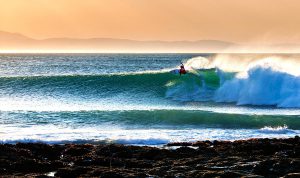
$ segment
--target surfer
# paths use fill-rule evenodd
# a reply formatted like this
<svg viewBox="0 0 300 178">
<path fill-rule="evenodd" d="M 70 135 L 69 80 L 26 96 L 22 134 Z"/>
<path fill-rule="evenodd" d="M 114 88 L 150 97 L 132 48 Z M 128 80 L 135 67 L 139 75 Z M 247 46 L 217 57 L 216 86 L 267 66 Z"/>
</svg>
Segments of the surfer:
<svg viewBox="0 0 300 178">
<path fill-rule="evenodd" d="M 183 63 L 182 62 L 180 68 L 179 72 L 180 76 L 182 74 L 186 74 L 187 73 L 184 67 Z"/>
</svg>

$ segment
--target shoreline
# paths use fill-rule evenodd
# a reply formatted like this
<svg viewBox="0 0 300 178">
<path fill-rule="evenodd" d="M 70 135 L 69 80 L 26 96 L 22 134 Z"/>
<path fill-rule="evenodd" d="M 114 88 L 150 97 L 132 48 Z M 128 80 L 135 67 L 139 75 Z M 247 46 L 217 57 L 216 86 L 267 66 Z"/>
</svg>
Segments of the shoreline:
<svg viewBox="0 0 300 178">
<path fill-rule="evenodd" d="M 56 144 L 32 143 L 0 144 L 0 175 L 4 177 L 18 176 L 45 177 L 76 177 L 80 176 L 85 177 L 154 177 L 162 177 L 166 176 L 173 177 L 262 177 L 300 177 L 300 139 L 298 135 L 292 138 L 256 139 L 229 141 L 206 141 L 188 142 L 170 143 L 161 148 L 156 147 L 113 144 L 101 144 L 97 145 L 87 144 Z"/>
</svg>

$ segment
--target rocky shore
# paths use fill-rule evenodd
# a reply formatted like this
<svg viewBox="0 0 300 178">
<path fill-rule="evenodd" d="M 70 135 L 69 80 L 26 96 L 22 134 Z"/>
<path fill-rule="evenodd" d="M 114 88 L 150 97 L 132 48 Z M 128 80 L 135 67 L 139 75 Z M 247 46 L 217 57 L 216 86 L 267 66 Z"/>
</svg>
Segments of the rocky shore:
<svg viewBox="0 0 300 178">
<path fill-rule="evenodd" d="M 0 144 L 0 176 L 5 177 L 19 176 L 38 177 L 108 177 L 112 178 L 121 177 L 300 177 L 300 139 L 297 135 L 295 138 L 283 139 L 257 139 L 243 140 L 231 142 L 227 141 L 201 141 L 193 143 L 171 143 L 161 148 L 141 146 L 130 146 L 113 144 L 105 145 L 77 144 L 53 145 L 38 143 Z"/>
</svg>

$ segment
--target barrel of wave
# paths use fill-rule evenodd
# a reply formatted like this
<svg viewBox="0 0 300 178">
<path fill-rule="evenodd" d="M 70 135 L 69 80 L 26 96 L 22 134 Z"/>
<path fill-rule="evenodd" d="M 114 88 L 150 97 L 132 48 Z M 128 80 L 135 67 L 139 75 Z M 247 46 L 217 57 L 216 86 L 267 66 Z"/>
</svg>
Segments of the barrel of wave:
<svg viewBox="0 0 300 178">
<path fill-rule="evenodd" d="M 226 80 L 233 77 L 235 74 L 224 72 L 214 66 L 210 58 L 200 57 L 196 57 L 190 59 L 186 61 L 184 65 L 188 73 L 185 75 L 176 79 L 169 81 L 167 84 L 168 89 L 165 96 L 174 100 L 185 101 L 207 101 L 212 100 L 216 89 L 218 89 L 221 84 Z"/>
</svg>

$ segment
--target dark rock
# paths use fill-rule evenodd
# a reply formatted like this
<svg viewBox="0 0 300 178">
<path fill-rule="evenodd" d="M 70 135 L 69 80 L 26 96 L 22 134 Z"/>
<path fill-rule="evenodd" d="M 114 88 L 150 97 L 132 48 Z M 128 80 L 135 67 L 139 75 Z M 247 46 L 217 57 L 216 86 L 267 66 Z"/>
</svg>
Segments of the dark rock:
<svg viewBox="0 0 300 178">
<path fill-rule="evenodd" d="M 63 153 L 63 154 L 73 156 L 81 156 L 86 154 L 90 152 L 90 149 L 89 148 L 81 147 L 72 146 L 66 149 L 65 150 Z"/>
<path fill-rule="evenodd" d="M 249 174 L 241 177 L 242 178 L 264 178 L 264 176 L 257 175 Z"/>
<path fill-rule="evenodd" d="M 300 160 L 299 159 L 297 160 L 293 160 L 286 164 L 288 165 L 284 167 L 288 167 L 290 172 L 300 172 Z"/>
<path fill-rule="evenodd" d="M 42 172 L 46 171 L 50 171 L 53 170 L 53 169 L 49 163 L 45 162 L 38 162 L 37 160 L 33 159 L 29 159 L 25 160 L 21 160 L 11 165 L 14 170 L 27 173 L 32 172 L 38 172 L 42 171 Z"/>
<path fill-rule="evenodd" d="M 149 161 L 143 161 L 133 160 L 129 160 L 124 163 L 124 164 L 126 168 L 151 168 L 153 167 L 153 163 Z"/>
<path fill-rule="evenodd" d="M 225 178 L 239 178 L 243 176 L 243 174 L 238 172 L 232 171 L 225 171 L 223 175 L 220 177 Z"/>
<path fill-rule="evenodd" d="M 167 155 L 166 156 L 165 151 L 155 148 L 151 148 L 150 150 L 149 148 L 143 152 L 139 154 L 139 159 L 157 160 L 160 160 L 166 157 Z"/>
<path fill-rule="evenodd" d="M 193 143 L 174 143 L 162 148 L 149 147 L 129 146 L 113 144 L 109 145 L 70 144 L 62 145 L 50 145 L 38 143 L 19 143 L 15 145 L 5 144 L 0 144 L 0 175 L 3 177 L 12 177 L 16 176 L 25 177 L 46 177 L 47 173 L 54 172 L 56 177 L 260 177 L 264 176 L 269 177 L 299 177 L 300 163 L 300 148 L 299 137 L 284 139 L 258 139 L 240 140 L 232 142 L 226 141 L 201 141 Z M 174 145 L 182 146 L 178 148 L 164 149 Z"/>
<path fill-rule="evenodd" d="M 300 143 L 300 137 L 299 136 L 295 136 L 294 138 L 295 142 L 296 142 Z"/>
<path fill-rule="evenodd" d="M 192 146 L 193 144 L 194 143 L 186 142 L 171 142 L 173 143 L 168 143 L 167 146 Z"/>
<path fill-rule="evenodd" d="M 196 152 L 196 149 L 188 147 L 179 147 L 181 148 L 177 148 L 176 151 L 177 153 L 181 154 L 190 155 Z"/>
<path fill-rule="evenodd" d="M 284 178 L 299 178 L 300 177 L 300 173 L 290 173 L 286 175 L 285 174 Z"/>
<path fill-rule="evenodd" d="M 122 178 L 125 177 L 115 172 L 111 171 L 109 172 L 105 172 L 100 175 L 101 178 Z"/>
<path fill-rule="evenodd" d="M 273 164 L 276 163 L 272 160 L 265 160 L 263 161 L 262 161 L 258 164 L 254 166 L 254 173 L 258 174 L 259 175 L 267 176 L 268 175 L 273 174 Z"/>
<path fill-rule="evenodd" d="M 80 167 L 77 167 L 73 168 L 66 168 L 58 169 L 58 170 L 55 174 L 55 176 L 63 178 L 66 177 L 66 178 L 73 177 L 77 177 L 91 170 L 91 168 Z"/>
</svg>

